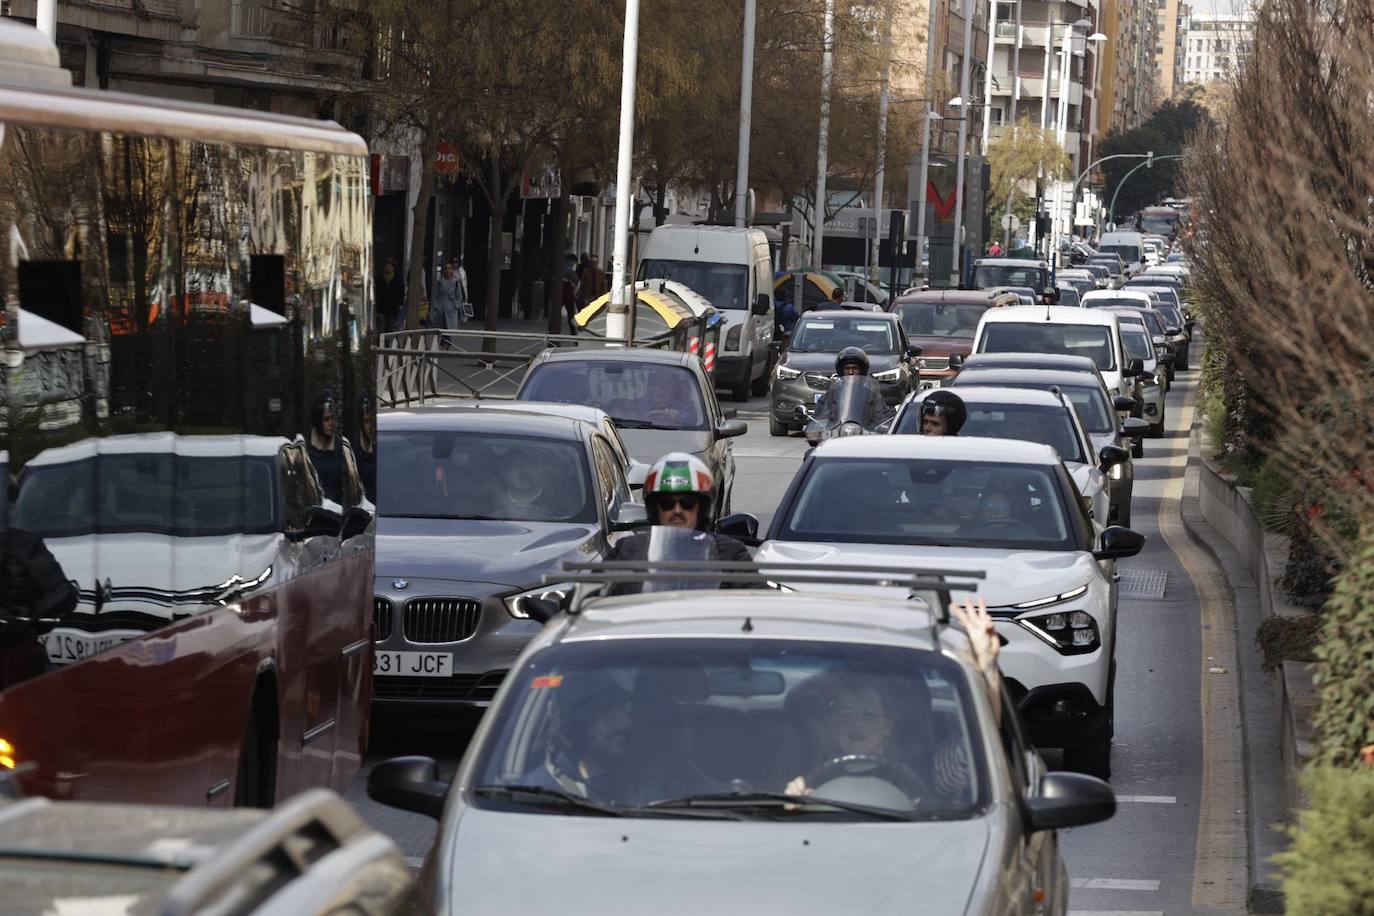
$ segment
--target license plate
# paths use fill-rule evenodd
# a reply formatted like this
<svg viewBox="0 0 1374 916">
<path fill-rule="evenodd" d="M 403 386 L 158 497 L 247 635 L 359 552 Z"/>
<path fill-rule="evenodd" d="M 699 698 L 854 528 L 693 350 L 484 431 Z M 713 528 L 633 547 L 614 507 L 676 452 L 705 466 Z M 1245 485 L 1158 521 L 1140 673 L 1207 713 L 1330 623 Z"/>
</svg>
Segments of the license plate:
<svg viewBox="0 0 1374 916">
<path fill-rule="evenodd" d="M 450 653 L 395 651 L 374 651 L 374 675 L 438 677 L 448 677 L 452 675 L 453 655 Z"/>
<path fill-rule="evenodd" d="M 45 649 L 51 662 L 55 665 L 63 665 L 79 661 L 119 645 L 124 642 L 144 635 L 142 631 L 128 630 L 117 630 L 94 633 L 66 628 L 57 628 L 42 636 Z"/>
</svg>

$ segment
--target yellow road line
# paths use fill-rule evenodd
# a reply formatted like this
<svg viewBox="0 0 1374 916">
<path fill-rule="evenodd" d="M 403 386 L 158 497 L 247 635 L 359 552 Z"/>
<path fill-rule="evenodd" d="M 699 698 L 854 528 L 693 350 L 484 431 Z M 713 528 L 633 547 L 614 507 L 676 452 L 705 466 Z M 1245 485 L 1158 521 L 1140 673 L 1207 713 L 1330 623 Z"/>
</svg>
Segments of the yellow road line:
<svg viewBox="0 0 1374 916">
<path fill-rule="evenodd" d="M 1181 502 L 1189 439 L 1184 437 L 1168 457 L 1170 470 L 1159 505 L 1158 525 L 1162 538 L 1178 558 L 1198 594 L 1201 632 L 1200 681 L 1202 766 L 1192 903 L 1195 908 L 1245 909 L 1247 874 L 1244 768 L 1235 626 L 1229 593 L 1217 568 L 1190 540 L 1181 520 Z M 1192 429 L 1197 388 L 1193 382 L 1180 409 L 1176 428 L 1185 432 Z"/>
</svg>

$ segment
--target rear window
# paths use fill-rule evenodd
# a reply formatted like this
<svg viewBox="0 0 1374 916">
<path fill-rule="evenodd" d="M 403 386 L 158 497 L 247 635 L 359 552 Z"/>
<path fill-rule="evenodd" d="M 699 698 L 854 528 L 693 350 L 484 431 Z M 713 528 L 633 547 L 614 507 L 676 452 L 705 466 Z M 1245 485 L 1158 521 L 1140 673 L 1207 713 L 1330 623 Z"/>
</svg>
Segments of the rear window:
<svg viewBox="0 0 1374 916">
<path fill-rule="evenodd" d="M 1057 450 L 1063 460 L 1083 463 L 1087 461 L 1068 409 L 1061 405 L 1052 406 L 1029 404 L 979 404 L 966 401 L 967 419 L 960 431 L 960 435 L 1029 441 L 1051 446 Z M 909 408 L 903 411 L 895 432 L 901 434 L 920 434 L 920 410 L 914 402 Z"/>
<path fill-rule="evenodd" d="M 1116 366 L 1110 339 L 1110 327 L 1106 325 L 1083 325 L 1040 322 L 1032 323 L 1010 322 L 991 322 L 985 325 L 977 351 L 990 353 L 1005 352 L 1060 354 L 1090 357 L 1101 371 L 1114 370 Z"/>
</svg>

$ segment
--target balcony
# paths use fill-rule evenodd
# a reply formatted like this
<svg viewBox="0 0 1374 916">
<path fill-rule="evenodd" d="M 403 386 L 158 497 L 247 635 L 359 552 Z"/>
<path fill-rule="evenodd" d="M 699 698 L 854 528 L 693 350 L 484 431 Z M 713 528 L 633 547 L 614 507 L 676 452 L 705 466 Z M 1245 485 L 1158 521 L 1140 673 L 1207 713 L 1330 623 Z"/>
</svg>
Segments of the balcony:
<svg viewBox="0 0 1374 916">
<path fill-rule="evenodd" d="M 284 0 L 231 0 L 230 17 L 230 33 L 234 38 L 256 40 L 264 40 L 287 45 L 308 46 L 313 29 L 313 3 Z"/>
</svg>

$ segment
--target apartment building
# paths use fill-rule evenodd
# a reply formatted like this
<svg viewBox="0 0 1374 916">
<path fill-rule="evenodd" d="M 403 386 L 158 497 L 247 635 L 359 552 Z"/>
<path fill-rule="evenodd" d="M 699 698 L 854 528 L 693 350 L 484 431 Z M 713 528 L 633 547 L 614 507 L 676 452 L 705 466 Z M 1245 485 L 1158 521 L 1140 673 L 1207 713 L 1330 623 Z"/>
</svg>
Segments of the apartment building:
<svg viewBox="0 0 1374 916">
<path fill-rule="evenodd" d="M 1159 21 L 1158 10 L 1160 0 L 1103 0 L 1103 31 L 1108 37 L 1104 59 L 1104 84 L 1102 117 L 1098 121 L 1099 138 L 1114 130 L 1123 131 L 1140 126 L 1156 105 L 1155 79 Z"/>
<path fill-rule="evenodd" d="M 1186 23 L 1191 13 L 1191 7 L 1187 0 L 1162 0 L 1157 11 L 1157 40 L 1155 48 L 1155 96 L 1158 103 L 1175 97 L 1184 84 L 1183 76 L 1184 46 Z"/>
<path fill-rule="evenodd" d="M 1248 15 L 1194 14 L 1188 17 L 1182 40 L 1181 54 L 1183 83 L 1206 85 L 1227 79 L 1248 59 L 1253 49 L 1253 23 Z"/>
</svg>

